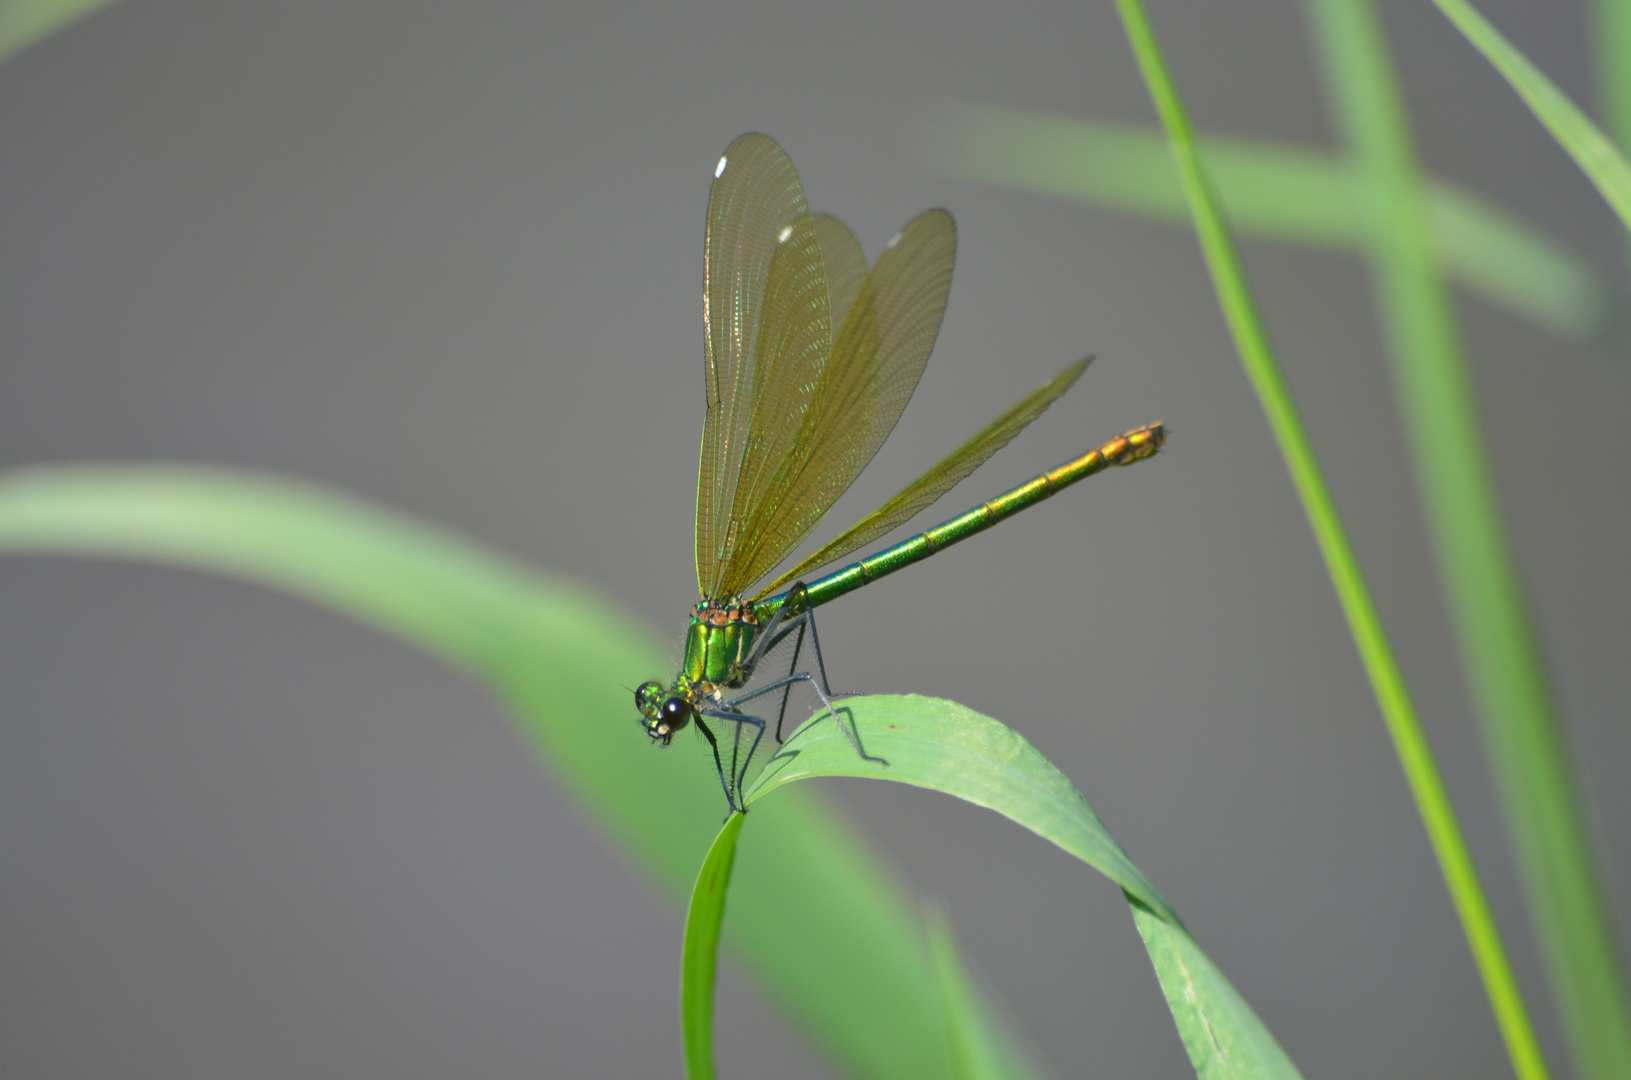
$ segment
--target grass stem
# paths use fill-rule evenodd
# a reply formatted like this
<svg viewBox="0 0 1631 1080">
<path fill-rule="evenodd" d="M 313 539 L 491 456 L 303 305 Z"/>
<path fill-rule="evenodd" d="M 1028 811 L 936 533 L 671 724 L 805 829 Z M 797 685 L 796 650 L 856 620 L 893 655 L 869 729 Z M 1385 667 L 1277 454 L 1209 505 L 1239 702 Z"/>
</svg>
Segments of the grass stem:
<svg viewBox="0 0 1631 1080">
<path fill-rule="evenodd" d="M 1260 400 L 1311 525 L 1465 933 L 1517 1073 L 1524 1080 L 1543 1080 L 1546 1068 L 1496 926 L 1443 782 L 1369 591 L 1278 363 L 1234 244 L 1202 164 L 1194 133 L 1140 0 L 1116 0 L 1137 61 L 1177 162 L 1200 243 L 1225 317 L 1248 376 Z"/>
</svg>

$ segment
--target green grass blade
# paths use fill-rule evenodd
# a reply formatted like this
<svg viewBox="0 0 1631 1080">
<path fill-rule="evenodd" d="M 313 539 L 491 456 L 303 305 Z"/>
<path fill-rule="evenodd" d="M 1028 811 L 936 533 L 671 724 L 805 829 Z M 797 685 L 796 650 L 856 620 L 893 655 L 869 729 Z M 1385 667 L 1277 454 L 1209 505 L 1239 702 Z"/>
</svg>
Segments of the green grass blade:
<svg viewBox="0 0 1631 1080">
<path fill-rule="evenodd" d="M 1561 723 L 1551 697 L 1543 660 L 1505 537 L 1454 314 L 1428 244 L 1422 241 L 1420 182 L 1402 101 L 1375 13 L 1364 0 L 1317 0 L 1309 5 L 1340 126 L 1345 129 L 1371 198 L 1374 275 L 1422 501 L 1503 808 L 1561 1015 L 1580 1074 L 1587 1078 L 1631 1077 L 1631 1017 L 1613 932 Z M 1522 1002 L 1491 985 L 1490 992 L 1520 1075 L 1540 1075 L 1539 1053 L 1527 1031 L 1511 1026 Z"/>
<path fill-rule="evenodd" d="M 309 484 L 228 471 L 180 467 L 35 467 L 0 475 L 0 554 L 64 555 L 141 560 L 217 572 L 300 596 L 411 643 L 484 681 L 510 708 L 519 728 L 559 778 L 608 829 L 661 890 L 682 902 L 709 847 L 724 805 L 705 744 L 685 739 L 660 755 L 641 737 L 627 688 L 666 673 L 668 652 L 587 591 L 543 577 L 456 538 Z M 791 1020 L 845 1072 L 859 1077 L 898 1080 L 946 1075 L 947 1065 L 937 979 L 917 929 L 917 911 L 866 849 L 808 792 L 791 792 L 754 813 L 752 864 L 737 867 L 726 939 Z M 1029 1076 L 1023 1061 L 1013 1061 L 1008 1075 Z"/>
<path fill-rule="evenodd" d="M 1631 0 L 1592 0 L 1588 6 L 1593 65 L 1599 110 L 1608 132 L 1623 152 L 1631 151 Z M 1627 237 L 1627 251 L 1631 254 L 1631 237 Z"/>
<path fill-rule="evenodd" d="M 1623 357 L 1627 352 L 1627 300 L 1605 287 L 1594 272 L 1526 223 L 1456 185 L 1425 177 L 1423 191 L 1427 230 L 1437 257 L 1446 274 L 1474 295 L 1563 338 L 1594 343 Z"/>
<path fill-rule="evenodd" d="M 685 1050 L 686 1075 L 691 1080 L 713 1080 L 715 1072 L 712 1048 L 712 1019 L 718 948 L 730 880 L 744 815 L 731 814 L 712 844 L 699 871 L 688 908 L 683 944 L 680 1004 L 682 1033 Z"/>
<path fill-rule="evenodd" d="M 1509 83 L 1520 97 L 1591 181 L 1627 227 L 1631 229 L 1631 164 L 1614 144 L 1561 90 L 1520 52 L 1465 0 L 1432 0 L 1444 14 Z"/>
<path fill-rule="evenodd" d="M 924 923 L 939 985 L 943 1015 L 945 1020 L 953 1080 L 998 1080 L 1002 1075 L 997 1056 L 976 1019 L 980 1012 L 977 1005 L 977 995 L 963 967 L 949 922 L 943 912 L 932 908 L 925 912 Z"/>
<path fill-rule="evenodd" d="M 1512 1058 L 1522 1078 L 1544 1077 L 1544 1066 L 1495 923 L 1414 706 L 1299 415 L 1285 383 L 1233 241 L 1202 164 L 1196 138 L 1139 0 L 1116 0 L 1135 55 L 1179 166 L 1198 236 L 1227 323 L 1305 509 L 1394 745 Z"/>
<path fill-rule="evenodd" d="M 852 724 L 869 756 L 887 759 L 887 765 L 861 758 L 830 716 L 804 724 L 766 763 L 744 796 L 754 815 L 777 802 L 764 797 L 791 783 L 817 776 L 868 777 L 936 790 L 1000 813 L 1083 861 L 1123 887 L 1197 1075 L 1207 1080 L 1298 1077 L 1298 1072 L 1243 999 L 1189 937 L 1180 920 L 1104 828 L 1081 793 L 1020 735 L 996 721 L 950 701 L 910 695 L 845 698 L 838 711 Z"/>
<path fill-rule="evenodd" d="M 1593 66 L 1599 110 L 1608 133 L 1624 153 L 1631 149 L 1631 0 L 1591 0 L 1588 7 Z M 1626 251 L 1631 255 L 1631 237 L 1626 237 Z"/>
<path fill-rule="evenodd" d="M 111 4 L 114 0 L 0 0 L 0 62 L 42 39 L 78 21 Z"/>
<path fill-rule="evenodd" d="M 1623 151 L 1631 147 L 1631 0 L 1593 0 L 1589 5 L 1593 66 L 1598 98 L 1608 131 Z"/>
<path fill-rule="evenodd" d="M 814 775 L 871 777 L 933 789 L 1004 814 L 1097 869 L 1163 917 L 1177 923 L 1178 918 L 1105 829 L 1079 791 L 1017 733 L 998 722 L 952 702 L 913 695 L 878 695 L 843 699 L 839 711 L 855 729 L 868 757 L 886 759 L 887 765 L 860 757 L 830 717 L 805 724 L 768 759 L 743 796 L 747 807 L 784 784 Z"/>
<path fill-rule="evenodd" d="M 939 168 L 962 179 L 1005 186 L 1175 223 L 1190 220 L 1183 189 L 1162 133 L 1141 125 L 1113 124 L 984 105 L 962 105 L 954 109 L 931 135 L 929 150 Z M 1623 352 L 1622 303 L 1587 266 L 1524 222 L 1456 185 L 1432 180 L 1427 191 L 1429 230 L 1445 269 L 1474 294 L 1562 337 L 1607 344 Z M 1209 136 L 1202 139 L 1209 172 L 1232 225 L 1243 234 L 1280 242 L 1357 252 L 1366 248 L 1364 206 L 1355 170 L 1329 151 L 1277 142 Z"/>
</svg>

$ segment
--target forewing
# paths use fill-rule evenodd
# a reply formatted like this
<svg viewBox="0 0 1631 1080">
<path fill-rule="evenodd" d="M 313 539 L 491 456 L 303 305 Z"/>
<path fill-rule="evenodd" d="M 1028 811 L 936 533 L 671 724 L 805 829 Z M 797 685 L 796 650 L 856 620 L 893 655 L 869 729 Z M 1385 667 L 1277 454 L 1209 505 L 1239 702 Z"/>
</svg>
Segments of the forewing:
<svg viewBox="0 0 1631 1080">
<path fill-rule="evenodd" d="M 956 236 L 952 216 L 944 210 L 930 210 L 914 219 L 890 243 L 850 304 L 791 454 L 781 462 L 768 487 L 760 513 L 744 529 L 749 538 L 731 591 L 744 590 L 782 560 L 808 533 L 869 462 L 896 423 L 919 380 L 939 330 L 955 260 Z"/>
<path fill-rule="evenodd" d="M 789 439 L 802 427 L 831 344 L 829 302 L 817 235 L 796 170 L 781 148 L 767 136 L 750 132 L 734 140 L 720 160 L 710 194 L 707 223 L 704 309 L 707 410 L 699 471 L 696 538 L 697 578 L 703 598 L 723 598 L 722 582 L 735 576 L 744 523 L 753 513 Z"/>
<path fill-rule="evenodd" d="M 784 585 L 844 557 L 879 538 L 928 507 L 1002 448 L 1076 381 L 1089 364 L 1091 356 L 1069 366 L 1047 384 L 1025 397 L 893 498 L 783 574 L 760 592 L 761 596 L 772 593 Z"/>
</svg>

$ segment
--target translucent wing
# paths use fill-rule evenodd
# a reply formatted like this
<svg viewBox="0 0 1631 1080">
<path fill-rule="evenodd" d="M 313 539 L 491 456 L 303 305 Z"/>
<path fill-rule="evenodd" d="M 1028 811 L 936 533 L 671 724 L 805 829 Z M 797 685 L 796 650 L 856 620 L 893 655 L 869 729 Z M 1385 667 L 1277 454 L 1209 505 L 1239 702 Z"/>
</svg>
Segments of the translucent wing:
<svg viewBox="0 0 1631 1080">
<path fill-rule="evenodd" d="M 850 230 L 842 222 L 828 214 L 814 214 L 813 218 L 823 260 L 829 294 L 831 326 L 842 328 L 848 311 L 861 290 L 868 276 L 868 266 L 861 246 Z"/>
<path fill-rule="evenodd" d="M 754 514 L 744 517 L 742 548 L 721 595 L 738 595 L 783 559 L 803 539 L 872 458 L 894 426 L 920 378 L 941 324 L 955 258 L 956 239 L 954 219 L 944 210 L 930 210 L 914 219 L 888 246 L 846 310 L 844 322 L 789 453 L 776 467 Z"/>
<path fill-rule="evenodd" d="M 1071 386 L 1091 362 L 1091 356 L 1069 366 L 1054 379 L 1011 407 L 992 423 L 878 509 L 777 578 L 758 594 L 763 597 L 808 573 L 843 558 L 895 528 L 929 506 L 1003 447 Z"/>
<path fill-rule="evenodd" d="M 797 173 L 781 147 L 765 135 L 749 133 L 734 140 L 718 163 L 708 206 L 704 308 L 707 410 L 699 471 L 696 536 L 697 578 L 704 599 L 732 596 L 723 583 L 737 578 L 744 522 L 762 502 L 770 479 L 803 425 L 830 350 L 829 298 L 817 234 Z"/>
</svg>

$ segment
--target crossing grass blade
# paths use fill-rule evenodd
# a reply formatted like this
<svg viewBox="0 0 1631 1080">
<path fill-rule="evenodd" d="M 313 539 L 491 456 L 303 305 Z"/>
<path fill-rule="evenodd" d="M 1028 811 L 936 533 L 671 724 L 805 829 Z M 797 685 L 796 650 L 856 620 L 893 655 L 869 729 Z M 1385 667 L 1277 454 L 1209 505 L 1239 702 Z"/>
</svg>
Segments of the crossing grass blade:
<svg viewBox="0 0 1631 1080">
<path fill-rule="evenodd" d="M 1255 1014 L 1195 943 L 1166 902 L 1115 842 L 1076 787 L 1017 733 L 997 721 L 953 702 L 914 695 L 845 698 L 838 708 L 871 757 L 887 759 L 887 765 L 858 756 L 832 716 L 820 715 L 805 724 L 768 760 L 745 794 L 748 835 L 757 827 L 757 816 L 786 794 L 781 789 L 806 778 L 842 776 L 886 780 L 941 792 L 1000 813 L 1098 870 L 1123 889 L 1195 1071 L 1204 1080 L 1290 1080 L 1300 1074 Z M 686 936 L 706 941 L 709 928 L 688 926 Z M 716 904 L 695 907 L 700 918 L 715 917 Z M 719 843 L 734 844 L 733 824 L 728 822 Z M 804 932 L 799 923 L 788 921 L 785 932 L 793 936 Z M 687 1058 L 711 1056 L 711 1049 L 698 1049 Z M 983 1035 L 972 1035 L 966 1045 L 977 1048 Z M 687 974 L 707 970 L 687 961 Z M 708 1037 L 687 1023 L 687 1033 Z"/>
<path fill-rule="evenodd" d="M 0 62 L 8 58 L 51 35 L 111 4 L 114 0 L 0 0 Z"/>
<path fill-rule="evenodd" d="M 554 775 L 606 829 L 661 892 L 680 904 L 713 840 L 720 795 L 705 745 L 688 739 L 659 756 L 634 737 L 626 688 L 666 661 L 667 651 L 588 591 L 538 574 L 457 538 L 314 485 L 230 470 L 132 466 L 31 468 L 0 475 L 0 555 L 68 556 L 142 561 L 218 573 L 301 597 L 422 649 L 489 687 Z M 945 1075 L 947 1064 L 938 982 L 917 928 L 917 911 L 867 849 L 811 793 L 793 791 L 754 812 L 752 858 L 736 868 L 727 941 L 789 1019 L 845 1074 L 881 1080 Z M 1017 1057 L 1004 1066 L 1011 1077 L 1032 1075 Z"/>
<path fill-rule="evenodd" d="M 1189 222 L 1183 190 L 1163 134 L 1146 126 L 1100 122 L 1009 108 L 967 104 L 954 107 L 933 130 L 927 148 L 939 167 L 963 179 L 1006 186 L 1173 223 Z M 1594 342 L 1625 355 L 1625 299 L 1609 289 L 1589 267 L 1528 224 L 1457 185 L 1430 178 L 1425 181 L 1427 227 L 1445 271 L 1475 295 L 1563 338 Z M 1361 251 L 1367 246 L 1361 180 L 1352 166 L 1330 151 L 1286 143 L 1208 135 L 1201 140 L 1211 178 L 1230 221 L 1242 235 L 1333 250 Z"/>
<path fill-rule="evenodd" d="M 1539 642 L 1506 538 L 1454 312 L 1429 246 L 1421 241 L 1421 186 L 1405 110 L 1376 13 L 1365 0 L 1313 0 L 1309 7 L 1339 129 L 1345 133 L 1373 208 L 1372 273 L 1423 507 L 1507 827 L 1570 1047 L 1583 1078 L 1631 1076 L 1631 1007 L 1608 904 L 1594 859 L 1587 815 Z M 1517 990 L 1491 968 L 1492 957 L 1482 957 L 1487 989 L 1520 1076 L 1541 1076 L 1545 1070 Z"/>
<path fill-rule="evenodd" d="M 1465 0 L 1432 0 L 1440 10 L 1507 81 L 1598 190 L 1627 227 L 1631 229 L 1631 164 L 1613 141 L 1598 128 L 1579 107 Z"/>
<path fill-rule="evenodd" d="M 1483 889 L 1403 676 L 1290 391 L 1285 382 L 1230 231 L 1203 165 L 1199 145 L 1140 0 L 1116 0 L 1126 33 L 1177 163 L 1201 248 L 1231 334 L 1300 497 L 1433 849 L 1514 1065 L 1521 1078 L 1536 1080 L 1545 1076 L 1545 1065 Z"/>
</svg>

